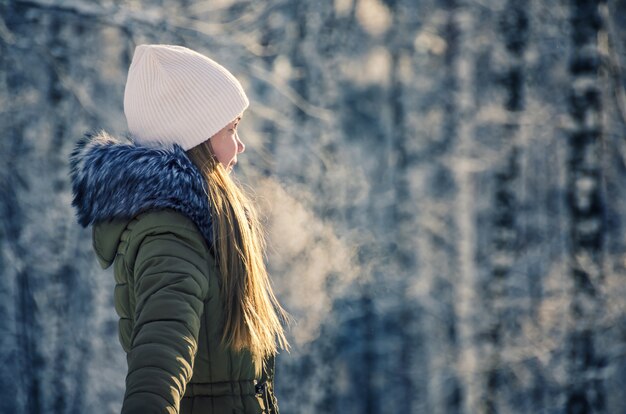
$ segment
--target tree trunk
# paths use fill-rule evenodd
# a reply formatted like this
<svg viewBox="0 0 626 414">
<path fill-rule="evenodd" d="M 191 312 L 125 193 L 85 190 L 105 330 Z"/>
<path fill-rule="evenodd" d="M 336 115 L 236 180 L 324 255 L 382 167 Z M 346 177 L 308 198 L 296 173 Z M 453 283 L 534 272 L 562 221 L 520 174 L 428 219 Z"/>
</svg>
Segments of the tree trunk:
<svg viewBox="0 0 626 414">
<path fill-rule="evenodd" d="M 572 297 L 570 307 L 570 319 L 575 322 L 569 335 L 567 346 L 568 370 L 569 379 L 566 390 L 566 412 L 573 414 L 606 412 L 606 400 L 602 371 L 605 361 L 597 340 L 596 325 L 604 305 L 602 295 L 604 280 L 603 262 L 604 198 L 602 191 L 602 115 L 601 94 L 598 74 L 601 62 L 598 50 L 598 34 L 602 30 L 598 7 L 604 1 L 588 0 L 571 0 L 571 16 L 573 52 L 570 61 L 570 71 L 572 82 L 569 99 L 569 111 L 573 123 L 569 136 L 569 151 L 567 185 L 568 203 L 570 210 L 570 275 L 572 279 Z"/>
</svg>

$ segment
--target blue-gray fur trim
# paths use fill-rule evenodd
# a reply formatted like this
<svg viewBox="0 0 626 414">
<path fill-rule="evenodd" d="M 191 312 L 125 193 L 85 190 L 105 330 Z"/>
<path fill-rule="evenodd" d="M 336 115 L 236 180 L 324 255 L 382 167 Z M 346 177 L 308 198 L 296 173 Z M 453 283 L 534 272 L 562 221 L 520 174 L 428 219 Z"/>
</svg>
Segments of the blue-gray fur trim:
<svg viewBox="0 0 626 414">
<path fill-rule="evenodd" d="M 103 131 L 94 134 L 88 133 L 78 141 L 70 157 L 70 171 L 73 193 L 72 205 L 76 208 L 79 223 L 84 227 L 103 221 L 109 221 L 115 219 L 131 219 L 140 213 L 150 210 L 172 209 L 183 214 L 193 221 L 201 232 L 208 244 L 212 245 L 212 226 L 208 196 L 206 190 L 206 182 L 198 168 L 194 165 L 180 146 L 176 144 L 166 147 L 150 147 L 137 145 L 127 139 L 117 139 Z"/>
</svg>

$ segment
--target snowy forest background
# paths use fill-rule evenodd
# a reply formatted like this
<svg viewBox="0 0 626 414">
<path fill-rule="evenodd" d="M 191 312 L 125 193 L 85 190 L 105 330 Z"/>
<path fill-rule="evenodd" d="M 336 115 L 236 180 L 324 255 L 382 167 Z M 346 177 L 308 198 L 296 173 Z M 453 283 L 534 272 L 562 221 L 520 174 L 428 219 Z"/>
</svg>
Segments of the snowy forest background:
<svg viewBox="0 0 626 414">
<path fill-rule="evenodd" d="M 85 131 L 103 129 L 115 134 L 124 134 L 123 89 L 134 46 L 143 43 L 181 44 L 200 51 L 226 66 L 241 80 L 252 102 L 239 128 L 247 148 L 234 174 L 254 191 L 268 222 L 270 250 L 268 259 L 279 298 L 297 321 L 289 330 L 293 351 L 281 354 L 277 363 L 277 392 L 282 413 L 626 413 L 626 93 L 626 0 L 321 0 L 317 1 L 187 0 L 0 0 L 0 413 L 119 413 L 126 371 L 125 355 L 118 343 L 111 270 L 102 272 L 91 249 L 91 231 L 78 226 L 72 209 L 67 160 L 74 143 Z"/>
</svg>

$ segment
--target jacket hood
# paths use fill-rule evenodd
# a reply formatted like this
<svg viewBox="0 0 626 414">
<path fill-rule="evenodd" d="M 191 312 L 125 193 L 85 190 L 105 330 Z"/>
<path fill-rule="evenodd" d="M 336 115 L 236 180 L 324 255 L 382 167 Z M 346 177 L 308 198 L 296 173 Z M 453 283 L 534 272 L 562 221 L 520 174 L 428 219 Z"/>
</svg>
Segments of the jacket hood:
<svg viewBox="0 0 626 414">
<path fill-rule="evenodd" d="M 96 134 L 88 133 L 78 141 L 70 157 L 70 171 L 73 193 L 72 205 L 76 208 L 79 223 L 84 227 L 103 222 L 128 220 L 145 211 L 154 210 L 172 209 L 186 216 L 194 222 L 206 240 L 208 245 L 212 244 L 212 225 L 205 179 L 180 146 L 176 144 L 166 147 L 151 147 L 138 145 L 125 138 L 120 140 L 101 130 Z"/>
</svg>

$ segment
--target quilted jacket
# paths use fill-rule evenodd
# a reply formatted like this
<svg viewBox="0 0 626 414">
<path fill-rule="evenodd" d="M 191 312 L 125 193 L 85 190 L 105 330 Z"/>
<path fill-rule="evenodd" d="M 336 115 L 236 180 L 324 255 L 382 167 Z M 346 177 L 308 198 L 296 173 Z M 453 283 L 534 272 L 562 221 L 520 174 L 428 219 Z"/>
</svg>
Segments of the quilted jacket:
<svg viewBox="0 0 626 414">
<path fill-rule="evenodd" d="M 86 136 L 78 142 L 70 160 L 74 196 L 73 203 L 82 226 L 92 225 L 93 246 L 97 259 L 103 268 L 113 267 L 116 285 L 114 292 L 115 308 L 119 318 L 119 340 L 127 356 L 128 367 L 122 414 L 179 413 L 183 414 L 238 413 L 278 413 L 277 405 L 273 390 L 273 359 L 267 362 L 268 369 L 261 378 L 255 378 L 251 355 L 246 351 L 236 351 L 220 344 L 223 313 L 219 273 L 212 251 L 210 209 L 203 177 L 179 146 L 155 148 L 139 146 L 101 132 Z"/>
</svg>

